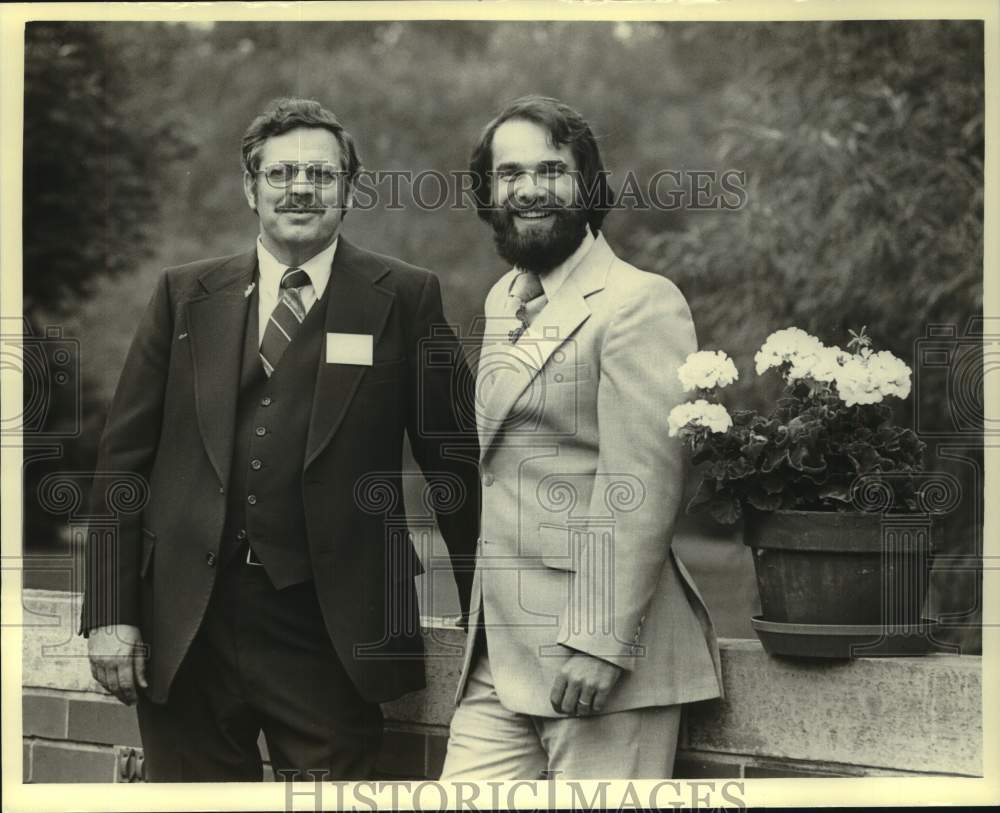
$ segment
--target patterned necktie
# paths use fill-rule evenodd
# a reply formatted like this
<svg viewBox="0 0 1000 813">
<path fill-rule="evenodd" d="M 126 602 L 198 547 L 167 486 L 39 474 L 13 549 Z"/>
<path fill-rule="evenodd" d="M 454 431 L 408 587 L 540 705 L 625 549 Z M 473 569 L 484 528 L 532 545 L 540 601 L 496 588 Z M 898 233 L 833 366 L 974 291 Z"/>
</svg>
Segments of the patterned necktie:
<svg viewBox="0 0 1000 813">
<path fill-rule="evenodd" d="M 537 274 L 522 270 L 514 280 L 511 286 L 505 308 L 505 314 L 514 316 L 521 322 L 520 326 L 511 330 L 508 334 L 509 341 L 514 344 L 527 329 L 531 320 L 541 309 L 547 301 L 541 282 Z"/>
<path fill-rule="evenodd" d="M 311 283 L 305 271 L 299 268 L 289 268 L 282 275 L 279 300 L 272 312 L 265 330 L 259 353 L 266 375 L 270 377 L 288 346 L 293 339 L 306 315 L 299 288 Z"/>
</svg>

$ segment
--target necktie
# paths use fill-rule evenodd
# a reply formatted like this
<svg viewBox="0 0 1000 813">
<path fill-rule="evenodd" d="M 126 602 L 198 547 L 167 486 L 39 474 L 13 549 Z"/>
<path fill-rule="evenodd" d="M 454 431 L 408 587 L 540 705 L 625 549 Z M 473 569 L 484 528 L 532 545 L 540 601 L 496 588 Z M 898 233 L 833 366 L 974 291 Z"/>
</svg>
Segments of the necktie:
<svg viewBox="0 0 1000 813">
<path fill-rule="evenodd" d="M 298 331 L 306 313 L 299 288 L 311 283 L 308 275 L 301 268 L 288 268 L 281 277 L 279 301 L 272 312 L 265 330 L 259 353 L 266 375 L 270 377 L 288 346 Z"/>
<path fill-rule="evenodd" d="M 509 340 L 513 345 L 527 329 L 531 320 L 541 309 L 547 301 L 541 282 L 537 274 L 531 272 L 522 271 L 515 278 L 511 286 L 505 308 L 505 313 L 516 317 L 521 322 L 520 326 L 511 330 L 508 335 Z"/>
</svg>

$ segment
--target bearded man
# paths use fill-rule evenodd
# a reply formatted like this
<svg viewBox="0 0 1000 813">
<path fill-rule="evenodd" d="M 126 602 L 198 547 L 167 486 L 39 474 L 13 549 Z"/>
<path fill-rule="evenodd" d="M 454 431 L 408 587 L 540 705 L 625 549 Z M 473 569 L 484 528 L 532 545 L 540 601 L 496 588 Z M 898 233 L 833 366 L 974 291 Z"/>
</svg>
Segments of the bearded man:
<svg viewBox="0 0 1000 813">
<path fill-rule="evenodd" d="M 578 112 L 554 99 L 533 96 L 516 100 L 486 126 L 472 156 L 479 217 L 492 226 L 499 255 L 514 266 L 492 288 L 484 305 L 487 327 L 477 372 L 476 407 L 480 447 L 481 521 L 466 654 L 442 779 L 647 778 L 671 776 L 682 705 L 722 695 L 717 644 L 707 609 L 670 544 L 683 490 L 683 446 L 668 436 L 666 415 L 685 399 L 676 372 L 697 342 L 685 297 L 668 279 L 639 270 L 616 256 L 600 230 L 610 204 L 606 175 L 592 130 Z"/>
</svg>

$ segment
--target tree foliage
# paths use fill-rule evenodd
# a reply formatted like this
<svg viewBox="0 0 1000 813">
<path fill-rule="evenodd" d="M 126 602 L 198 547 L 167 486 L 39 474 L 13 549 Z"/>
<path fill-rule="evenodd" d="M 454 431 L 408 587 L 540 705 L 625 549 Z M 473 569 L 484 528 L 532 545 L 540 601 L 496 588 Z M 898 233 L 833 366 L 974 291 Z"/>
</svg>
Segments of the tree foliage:
<svg viewBox="0 0 1000 813">
<path fill-rule="evenodd" d="M 844 334 L 850 325 L 867 324 L 894 354 L 913 364 L 914 344 L 930 324 L 951 323 L 961 331 L 982 308 L 984 98 L 981 25 L 963 21 L 909 21 L 758 24 L 691 28 L 690 44 L 725 52 L 731 69 L 721 92 L 711 100 L 718 117 L 709 137 L 715 165 L 746 171 L 747 204 L 741 210 L 689 213 L 683 229 L 643 235 L 634 240 L 642 263 L 672 277 L 691 300 L 703 346 L 754 348 L 769 331 L 793 324 L 826 340 Z M 923 410 L 947 421 L 940 392 L 917 392 Z M 770 393 L 744 390 L 743 395 L 761 403 Z"/>
<path fill-rule="evenodd" d="M 136 73 L 145 69 L 161 73 L 170 66 L 146 59 L 146 54 L 128 51 L 123 40 L 114 41 L 103 26 L 67 23 L 30 23 L 26 28 L 23 203 L 24 223 L 24 308 L 28 312 L 66 313 L 90 292 L 96 275 L 116 276 L 135 269 L 141 258 L 152 253 L 155 221 L 162 196 L 160 186 L 172 160 L 186 153 L 188 144 L 171 119 L 171 112 L 138 105 L 132 95 Z"/>
</svg>

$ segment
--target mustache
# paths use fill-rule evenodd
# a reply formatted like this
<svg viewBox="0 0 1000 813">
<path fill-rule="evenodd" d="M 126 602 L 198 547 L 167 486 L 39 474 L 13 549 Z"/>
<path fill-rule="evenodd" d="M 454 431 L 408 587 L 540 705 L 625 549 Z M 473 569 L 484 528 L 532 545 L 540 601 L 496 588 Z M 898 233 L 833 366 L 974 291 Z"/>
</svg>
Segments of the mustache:
<svg viewBox="0 0 1000 813">
<path fill-rule="evenodd" d="M 332 205 L 319 204 L 307 205 L 283 204 L 275 207 L 275 212 L 322 212 L 334 208 Z"/>
<path fill-rule="evenodd" d="M 543 203 L 521 204 L 508 200 L 503 203 L 498 209 L 507 214 L 519 214 L 529 212 L 542 212 L 559 214 L 559 213 L 579 211 L 582 207 L 577 204 L 572 204 L 566 205 L 555 203 Z"/>
</svg>

